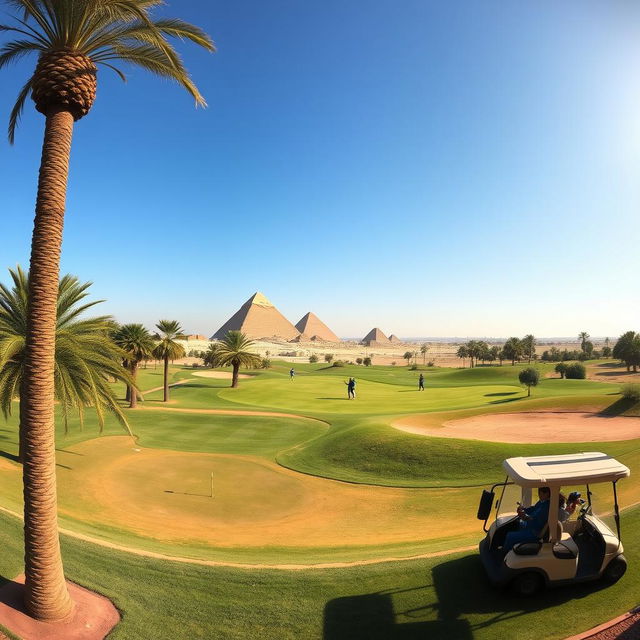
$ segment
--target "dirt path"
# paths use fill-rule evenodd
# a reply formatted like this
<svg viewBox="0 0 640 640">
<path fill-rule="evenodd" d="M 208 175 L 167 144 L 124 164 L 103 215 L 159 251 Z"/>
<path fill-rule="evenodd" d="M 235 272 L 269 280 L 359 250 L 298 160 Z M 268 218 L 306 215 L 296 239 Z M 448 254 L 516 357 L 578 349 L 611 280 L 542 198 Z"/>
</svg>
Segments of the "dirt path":
<svg viewBox="0 0 640 640">
<path fill-rule="evenodd" d="M 587 412 L 546 411 L 488 414 L 444 422 L 441 426 L 434 426 L 431 416 L 425 415 L 414 415 L 396 419 L 391 423 L 394 428 L 410 433 L 429 436 L 510 443 L 586 442 L 604 442 L 630 440 L 640 438 L 640 419 L 633 417 L 609 417 Z"/>
<path fill-rule="evenodd" d="M 139 406 L 137 410 L 146 411 L 165 411 L 181 413 L 206 414 L 217 415 L 233 415 L 256 416 L 277 417 L 315 421 L 327 425 L 331 424 L 326 421 L 314 417 L 280 412 L 243 410 L 223 409 L 203 409 L 173 408 L 161 406 Z"/>
<path fill-rule="evenodd" d="M 163 390 L 164 389 L 164 385 L 162 386 L 157 387 L 147 390 L 141 392 L 143 396 L 154 392 Z M 189 379 L 185 379 L 180 381 L 172 383 L 168 385 L 169 388 L 180 385 L 185 384 L 193 381 Z"/>
<path fill-rule="evenodd" d="M 168 555 L 119 544 L 108 541 L 60 527 L 59 532 L 67 536 L 103 547 L 129 553 L 134 555 L 167 561 L 205 566 L 238 568 L 259 570 L 266 569 L 294 571 L 320 569 L 344 568 L 394 562 L 399 562 L 440 557 L 468 551 L 475 550 L 477 545 L 468 546 L 403 557 L 396 557 L 392 556 L 358 561 L 309 564 L 263 564 L 226 562 Z M 22 520 L 22 515 L 4 507 L 0 506 L 0 512 Z"/>
</svg>

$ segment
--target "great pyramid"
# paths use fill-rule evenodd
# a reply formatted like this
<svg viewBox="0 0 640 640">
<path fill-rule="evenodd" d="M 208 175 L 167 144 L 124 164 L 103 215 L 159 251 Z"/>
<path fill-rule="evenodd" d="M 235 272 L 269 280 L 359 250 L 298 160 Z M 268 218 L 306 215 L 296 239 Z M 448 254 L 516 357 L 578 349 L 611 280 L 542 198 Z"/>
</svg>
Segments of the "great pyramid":
<svg viewBox="0 0 640 640">
<path fill-rule="evenodd" d="M 390 343 L 389 338 L 378 328 L 374 328 L 361 340 L 362 344 L 369 346 L 388 346 Z"/>
<path fill-rule="evenodd" d="M 298 331 L 305 337 L 308 339 L 320 340 L 330 342 L 340 342 L 339 337 L 328 328 L 316 315 L 309 311 L 295 326 Z"/>
<path fill-rule="evenodd" d="M 276 308 L 262 293 L 257 292 L 247 300 L 235 314 L 212 335 L 211 339 L 222 339 L 229 330 L 238 330 L 253 339 L 266 338 L 277 338 L 289 340 L 298 336 L 299 332 Z"/>
</svg>

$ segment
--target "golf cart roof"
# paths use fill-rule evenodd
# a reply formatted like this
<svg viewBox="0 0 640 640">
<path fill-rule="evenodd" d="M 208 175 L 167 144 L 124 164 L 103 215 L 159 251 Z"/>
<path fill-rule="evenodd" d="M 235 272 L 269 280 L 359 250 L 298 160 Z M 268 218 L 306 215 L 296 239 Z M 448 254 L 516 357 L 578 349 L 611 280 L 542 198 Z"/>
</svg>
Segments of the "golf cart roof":
<svg viewBox="0 0 640 640">
<path fill-rule="evenodd" d="M 606 454 L 598 452 L 586 452 L 573 454 L 546 456 L 518 457 L 506 459 L 503 463 L 503 467 L 511 479 L 517 484 L 524 487 L 557 486 L 605 482 L 613 481 L 630 475 L 629 469 L 625 466 Z"/>
</svg>

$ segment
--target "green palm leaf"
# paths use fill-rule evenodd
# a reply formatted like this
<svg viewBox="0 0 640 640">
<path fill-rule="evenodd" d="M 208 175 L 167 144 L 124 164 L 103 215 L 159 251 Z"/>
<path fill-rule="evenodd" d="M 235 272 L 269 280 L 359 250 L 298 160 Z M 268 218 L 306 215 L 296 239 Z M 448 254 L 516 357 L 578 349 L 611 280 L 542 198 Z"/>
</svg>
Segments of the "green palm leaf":
<svg viewBox="0 0 640 640">
<path fill-rule="evenodd" d="M 95 301 L 79 304 L 86 296 L 91 283 L 80 283 L 75 276 L 66 275 L 60 281 L 58 293 L 54 382 L 56 398 L 60 406 L 66 430 L 70 413 L 77 412 L 82 418 L 85 409 L 91 407 L 97 415 L 101 431 L 106 413 L 113 414 L 131 436 L 131 431 L 117 399 L 113 384 L 113 380 L 131 384 L 130 376 L 122 366 L 122 361 L 125 354 L 111 338 L 115 325 L 110 315 L 78 319 L 79 315 L 102 301 Z M 19 396 L 24 364 L 28 289 L 28 275 L 20 268 L 9 270 L 13 283 L 12 288 L 0 283 L 0 409 L 6 417 L 11 414 L 13 401 Z"/>
<path fill-rule="evenodd" d="M 0 68 L 31 53 L 44 54 L 61 50 L 70 50 L 87 56 L 96 64 L 101 64 L 114 71 L 124 80 L 125 76 L 113 62 L 119 60 L 173 80 L 183 87 L 194 99 L 197 105 L 205 106 L 206 102 L 191 78 L 169 38 L 190 42 L 211 51 L 215 51 L 215 44 L 202 29 L 178 19 L 168 18 L 155 19 L 150 15 L 151 10 L 164 3 L 159 0 L 5 0 L 16 12 L 15 25 L 0 25 L 0 32 L 19 34 L 19 38 L 4 44 L 0 49 Z M 12 110 L 9 123 L 9 140 L 13 142 L 15 131 L 27 96 L 31 88 L 31 78 L 23 87 Z"/>
</svg>

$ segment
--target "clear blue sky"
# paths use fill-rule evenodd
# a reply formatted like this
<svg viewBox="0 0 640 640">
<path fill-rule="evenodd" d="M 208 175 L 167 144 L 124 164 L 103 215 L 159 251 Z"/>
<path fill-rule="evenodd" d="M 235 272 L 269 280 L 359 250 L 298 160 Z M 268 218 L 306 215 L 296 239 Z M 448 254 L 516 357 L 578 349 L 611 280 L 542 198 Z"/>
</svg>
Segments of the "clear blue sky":
<svg viewBox="0 0 640 640">
<path fill-rule="evenodd" d="M 163 317 L 179 319 L 186 330 L 211 335 L 255 290 L 261 290 L 294 322 L 311 309 L 341 336 L 362 336 L 374 326 L 404 336 L 577 335 L 578 330 L 612 337 L 639 327 L 640 151 L 640 4 L 629 1 L 542 2 L 391 0 L 301 2 L 297 0 L 173 1 L 161 12 L 194 22 L 210 33 L 219 47 L 213 56 L 183 42 L 177 45 L 210 107 L 203 111 L 178 87 L 133 68 L 125 85 L 106 69 L 100 72 L 98 97 L 92 112 L 75 126 L 62 269 L 94 282 L 93 296 L 109 300 L 102 308 L 122 321 L 152 323 Z M 14 146 L 0 145 L 2 248 L 0 267 L 27 265 L 43 122 L 29 103 Z M 31 59 L 2 72 L 1 114 L 7 119 L 13 99 L 35 64 Z"/>
</svg>

